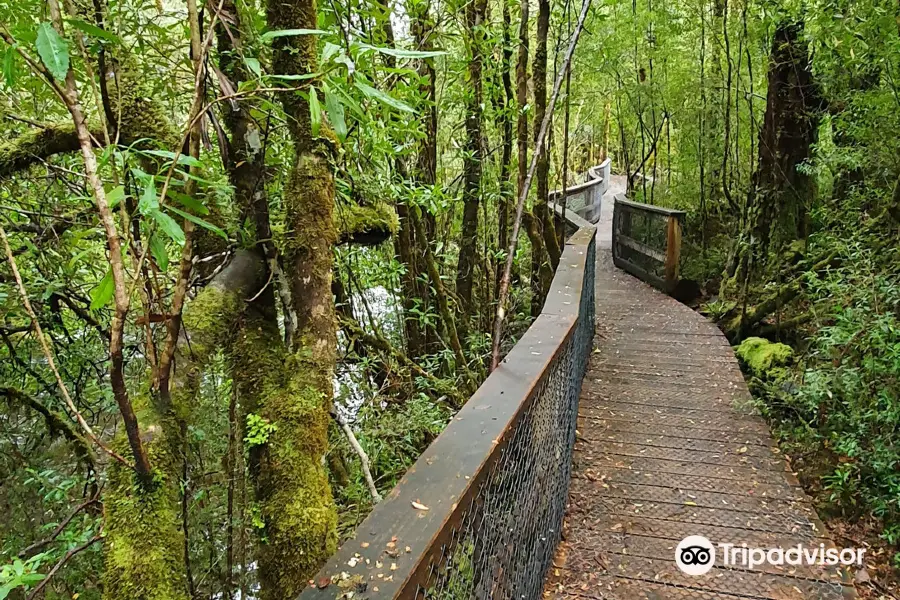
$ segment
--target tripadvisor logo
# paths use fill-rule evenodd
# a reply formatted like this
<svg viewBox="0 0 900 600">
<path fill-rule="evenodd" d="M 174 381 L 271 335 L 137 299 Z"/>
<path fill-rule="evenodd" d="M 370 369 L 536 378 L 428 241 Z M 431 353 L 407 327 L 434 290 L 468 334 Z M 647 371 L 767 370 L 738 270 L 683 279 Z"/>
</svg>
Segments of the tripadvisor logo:
<svg viewBox="0 0 900 600">
<path fill-rule="evenodd" d="M 687 537 L 678 544 L 675 553 L 675 561 L 680 570 L 686 574 L 696 576 L 705 574 L 711 570 L 715 562 L 715 550 L 710 540 L 705 537 L 696 535 Z"/>
<path fill-rule="evenodd" d="M 708 573 L 716 563 L 717 548 L 722 566 L 735 566 L 751 569 L 767 564 L 779 567 L 785 565 L 797 566 L 803 564 L 814 566 L 862 566 L 866 548 L 849 548 L 839 549 L 822 545 L 808 547 L 801 544 L 787 548 L 765 548 L 751 547 L 746 544 L 718 543 L 715 547 L 707 537 L 693 535 L 685 538 L 677 546 L 675 552 L 675 560 L 679 569 L 686 574 L 696 576 Z"/>
</svg>

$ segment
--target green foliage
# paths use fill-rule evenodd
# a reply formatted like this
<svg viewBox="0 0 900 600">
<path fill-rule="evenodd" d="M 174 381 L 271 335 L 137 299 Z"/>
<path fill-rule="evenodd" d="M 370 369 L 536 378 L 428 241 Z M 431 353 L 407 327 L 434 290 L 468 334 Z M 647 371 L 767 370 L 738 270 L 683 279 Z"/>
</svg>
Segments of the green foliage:
<svg viewBox="0 0 900 600">
<path fill-rule="evenodd" d="M 64 80 L 69 69 L 69 54 L 67 41 L 61 37 L 49 22 L 44 22 L 39 26 L 36 41 L 36 47 L 41 60 L 56 80 L 60 81 Z"/>
<path fill-rule="evenodd" d="M 183 135 L 195 90 L 184 4 L 132 1 L 64 4 L 65 37 L 45 22 L 46 6 L 37 0 L 0 1 L 0 18 L 15 44 L 3 49 L 3 141 L 0 145 L 0 209 L 14 254 L 65 384 L 96 433 L 130 462 L 133 458 L 109 376 L 113 288 L 108 247 L 68 109 L 18 54 L 20 49 L 46 67 L 57 81 L 72 73 L 93 140 L 101 180 L 122 248 L 129 311 L 124 324 L 124 385 L 137 413 L 140 439 L 151 455 L 152 481 L 138 481 L 125 466 L 101 456 L 94 471 L 35 413 L 24 407 L 1 407 L 0 504 L 9 507 L 3 526 L 2 564 L 45 536 L 99 488 L 103 505 L 82 511 L 49 548 L 45 560 L 25 570 L 42 571 L 103 528 L 104 540 L 69 560 L 47 585 L 46 597 L 145 598 L 223 597 L 266 593 L 258 563 L 279 565 L 265 576 L 303 582 L 333 547 L 337 517 L 325 467 L 318 458 L 327 450 L 348 465 L 350 483 L 337 491 L 344 533 L 370 505 L 357 460 L 341 436 L 329 435 L 329 384 L 338 382 L 337 400 L 352 407 L 352 423 L 369 454 L 378 486 L 386 492 L 448 423 L 458 400 L 459 375 L 421 258 L 406 264 L 397 258 L 396 237 L 376 246 L 340 245 L 332 256 L 316 254 L 318 276 L 335 274 L 362 329 L 387 339 L 389 350 L 359 347 L 344 334 L 326 350 L 340 352 L 337 377 L 326 368 L 335 358 L 309 352 L 321 341 L 310 336 L 296 353 L 287 352 L 285 291 L 302 297 L 303 289 L 290 289 L 291 269 L 238 298 L 208 284 L 234 257 L 234 242 L 281 262 L 309 238 L 398 236 L 404 230 L 398 206 L 420 210 L 452 310 L 457 308 L 452 290 L 460 238 L 459 187 L 466 117 L 468 52 L 462 24 L 436 14 L 415 22 L 420 3 L 392 7 L 414 28 L 426 29 L 422 46 L 399 29 L 393 42 L 386 38 L 382 5 L 319 4 L 318 29 L 270 29 L 264 4 L 243 2 L 227 15 L 228 36 L 240 39 L 240 49 L 225 49 L 215 37 L 207 55 L 200 157 L 187 156 Z M 483 140 L 491 151 L 482 164 L 478 291 L 482 299 L 464 342 L 469 363 L 480 366 L 490 351 L 488 335 L 495 263 L 507 250 L 498 246 L 498 207 L 509 196 L 515 156 L 501 182 L 500 150 L 504 121 L 520 109 L 504 102 L 500 62 L 488 59 L 484 66 Z M 0 385 L 18 386 L 64 419 L 70 419 L 7 269 L 0 263 Z M 194 224 L 193 259 L 167 415 L 155 414 L 165 400 L 152 378 L 167 345 L 187 221 Z M 307 104 L 311 122 L 305 125 L 329 157 L 288 181 L 297 163 L 291 129 L 296 124 L 278 104 L 284 96 Z M 517 249 L 506 350 L 528 325 L 530 249 L 526 240 Z M 335 171 L 334 221 L 316 222 L 297 199 L 329 188 L 311 188 L 305 176 Z M 318 73 L 285 71 L 273 58 L 273 49 L 302 40 L 317 40 Z M 486 56 L 501 56 L 503 35 L 499 11 L 482 25 Z M 263 343 L 241 346 L 257 308 L 273 312 Z M 406 327 L 412 322 L 425 330 L 428 344 L 419 356 L 408 352 Z M 407 305 L 401 278 L 411 273 L 422 291 Z M 230 125 L 241 108 L 256 128 L 235 135 Z M 267 212 L 273 235 L 261 240 L 253 211 Z M 434 177 L 427 176 L 425 144 L 435 144 Z M 270 480 L 257 478 L 259 464 L 278 466 Z M 593 139 L 584 119 L 572 139 Z M 252 351 L 255 367 L 243 371 L 242 350 Z M 245 190 L 236 173 L 257 168 Z M 390 350 L 406 354 L 421 370 L 413 370 Z M 425 128 L 433 109 L 440 125 L 435 132 Z M 226 572 L 226 549 L 231 549 L 233 572 Z"/>
<path fill-rule="evenodd" d="M 40 553 L 24 561 L 17 557 L 13 559 L 12 563 L 0 566 L 0 600 L 5 600 L 10 593 L 18 589 L 26 591 L 44 579 L 46 575 L 36 572 L 47 558 L 47 553 Z"/>
<path fill-rule="evenodd" d="M 900 416 L 900 318 L 895 309 L 900 303 L 900 275 L 896 270 L 896 249 L 886 252 L 873 250 L 881 245 L 881 233 L 857 232 L 842 238 L 826 233 L 813 237 L 813 248 L 830 247 L 839 250 L 843 266 L 821 273 L 804 273 L 809 296 L 817 299 L 815 308 L 818 324 L 807 340 L 808 347 L 789 382 L 764 386 L 762 397 L 780 432 L 787 442 L 808 452 L 818 452 L 826 459 L 822 476 L 824 495 L 834 510 L 850 518 L 873 515 L 883 522 L 883 538 L 893 545 L 897 545 L 900 528 L 900 478 L 897 467 L 900 463 L 896 425 Z"/>
<path fill-rule="evenodd" d="M 245 443 L 251 448 L 262 445 L 267 443 L 271 435 L 278 430 L 277 424 L 271 422 L 267 419 L 251 412 L 246 418 L 246 434 L 244 438 Z"/>
<path fill-rule="evenodd" d="M 91 310 L 98 310 L 110 303 L 114 293 L 114 284 L 112 276 L 112 271 L 108 270 L 95 288 L 91 292 L 91 301 L 90 306 Z"/>
</svg>

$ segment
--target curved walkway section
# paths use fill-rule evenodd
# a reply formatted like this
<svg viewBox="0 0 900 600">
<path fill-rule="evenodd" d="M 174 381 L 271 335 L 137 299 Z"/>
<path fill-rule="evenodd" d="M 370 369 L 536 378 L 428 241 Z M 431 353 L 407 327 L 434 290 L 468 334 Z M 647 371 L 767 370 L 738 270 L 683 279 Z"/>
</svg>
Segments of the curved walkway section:
<svg viewBox="0 0 900 600">
<path fill-rule="evenodd" d="M 765 422 L 749 408 L 750 396 L 730 347 L 719 330 L 700 315 L 613 266 L 609 250 L 598 249 L 596 288 L 596 337 L 581 396 L 568 509 L 563 539 L 550 572 L 544 597 L 636 600 L 715 599 L 839 599 L 856 597 L 836 566 L 721 566 L 721 553 L 717 553 L 717 564 L 704 576 L 685 575 L 675 564 L 676 547 L 686 536 L 703 535 L 714 544 L 728 543 L 756 548 L 834 547 L 810 503 L 775 446 Z M 600 248 L 609 248 L 609 205 L 600 224 Z"/>
</svg>

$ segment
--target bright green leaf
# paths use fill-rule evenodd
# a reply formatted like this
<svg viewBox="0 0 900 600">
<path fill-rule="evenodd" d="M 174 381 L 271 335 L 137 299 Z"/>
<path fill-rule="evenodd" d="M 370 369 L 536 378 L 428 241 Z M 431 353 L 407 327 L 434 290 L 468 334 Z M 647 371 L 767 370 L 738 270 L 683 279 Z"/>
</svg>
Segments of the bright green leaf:
<svg viewBox="0 0 900 600">
<path fill-rule="evenodd" d="M 193 167 L 201 167 L 202 163 L 197 159 L 188 155 L 182 154 L 178 154 L 178 164 Z M 175 160 L 176 155 L 174 152 L 162 150 L 143 150 L 142 153 L 170 160 Z"/>
<path fill-rule="evenodd" d="M 76 29 L 90 36 L 101 39 L 116 44 L 120 44 L 121 40 L 119 37 L 112 33 L 84 21 L 75 19 L 70 19 L 66 21 Z"/>
<path fill-rule="evenodd" d="M 262 73 L 260 61 L 256 58 L 250 57 L 245 57 L 244 59 L 245 63 L 252 73 L 257 77 L 261 77 Z"/>
<path fill-rule="evenodd" d="M 228 237 L 225 231 L 218 227 L 210 223 L 191 214 L 168 205 L 167 209 L 198 225 L 207 229 L 219 235 L 225 239 Z"/>
<path fill-rule="evenodd" d="M 408 50 L 384 47 L 379 47 L 363 44 L 359 44 L 360 48 L 373 50 L 383 54 L 399 58 L 421 59 L 442 56 L 447 53 L 443 51 L 424 51 Z"/>
<path fill-rule="evenodd" d="M 348 133 L 348 129 L 345 118 L 344 109 L 339 97 L 335 94 L 329 91 L 325 91 L 325 104 L 328 118 L 339 140 L 343 142 L 346 138 Z"/>
<path fill-rule="evenodd" d="M 321 35 L 328 34 L 329 32 L 317 29 L 289 29 L 285 30 L 277 30 L 266 32 L 259 37 L 263 41 L 269 41 L 276 38 L 282 37 L 304 35 Z"/>
<path fill-rule="evenodd" d="M 42 61 L 54 78 L 60 81 L 64 80 L 69 69 L 69 62 L 68 43 L 57 32 L 49 22 L 44 22 L 38 28 L 36 46 L 38 53 Z"/>
<path fill-rule="evenodd" d="M 209 211 L 203 204 L 194 198 L 185 194 L 175 192 L 171 192 L 166 195 L 170 196 L 180 204 L 197 214 L 202 215 L 208 215 Z"/>
<path fill-rule="evenodd" d="M 353 84 L 366 95 L 383 103 L 397 110 L 411 113 L 415 112 L 413 108 L 397 99 L 382 91 L 356 80 Z"/>
<path fill-rule="evenodd" d="M 185 235 L 180 225 L 167 214 L 157 209 L 150 213 L 162 231 L 174 241 L 179 244 L 183 244 L 185 241 Z"/>
<path fill-rule="evenodd" d="M 106 199 L 108 204 L 110 208 L 115 208 L 123 200 L 125 196 L 124 187 L 120 185 L 121 186 L 117 186 L 106 192 Z"/>
<path fill-rule="evenodd" d="M 322 73 L 316 72 L 317 73 L 300 74 L 268 75 L 272 78 L 290 81 L 299 81 L 312 79 L 320 76 Z"/>
<path fill-rule="evenodd" d="M 165 243 L 157 234 L 153 234 L 150 239 L 149 246 L 152 255 L 156 261 L 158 266 L 162 271 L 166 271 L 168 267 L 169 261 L 168 251 Z"/>
<path fill-rule="evenodd" d="M 313 137 L 318 137 L 321 126 L 322 118 L 321 106 L 320 105 L 315 87 L 311 87 L 309 94 L 310 119 L 311 127 L 311 133 Z"/>
<path fill-rule="evenodd" d="M 341 47 L 335 44 L 330 42 L 326 42 L 323 49 L 322 55 L 320 59 L 322 63 L 326 63 L 334 56 L 338 54 L 342 51 Z"/>
<path fill-rule="evenodd" d="M 11 89 L 14 85 L 15 81 L 15 75 L 16 65 L 15 58 L 16 52 L 15 47 L 11 46 L 6 49 L 3 64 L 3 75 L 6 86 Z"/>
<path fill-rule="evenodd" d="M 114 287 L 114 283 L 111 270 L 108 270 L 97 286 L 93 288 L 90 294 L 91 300 L 90 309 L 95 311 L 107 305 L 113 297 Z"/>
<path fill-rule="evenodd" d="M 144 186 L 141 196 L 138 203 L 138 209 L 141 214 L 142 215 L 146 216 L 159 209 L 159 203 L 156 191 L 154 179 L 151 177 L 146 177 L 143 182 Z"/>
</svg>

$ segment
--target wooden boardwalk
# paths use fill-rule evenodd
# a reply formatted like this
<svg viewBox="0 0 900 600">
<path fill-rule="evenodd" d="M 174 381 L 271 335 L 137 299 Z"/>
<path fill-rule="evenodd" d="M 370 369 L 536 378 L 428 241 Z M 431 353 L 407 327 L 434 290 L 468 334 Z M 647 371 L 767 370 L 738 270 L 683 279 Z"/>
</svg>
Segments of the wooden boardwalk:
<svg viewBox="0 0 900 600">
<path fill-rule="evenodd" d="M 613 266 L 609 249 L 609 207 L 605 207 L 600 229 L 596 286 L 597 326 L 593 352 L 581 395 L 571 486 L 563 540 L 549 573 L 544 597 L 636 600 L 764 598 L 774 600 L 854 598 L 854 592 L 835 567 L 762 566 L 751 569 L 716 565 L 707 575 L 684 575 L 675 564 L 676 545 L 688 535 L 703 535 L 712 541 L 760 548 L 832 545 L 809 501 L 774 444 L 764 421 L 749 408 L 750 396 L 730 347 L 718 329 L 698 314 Z"/>
</svg>

